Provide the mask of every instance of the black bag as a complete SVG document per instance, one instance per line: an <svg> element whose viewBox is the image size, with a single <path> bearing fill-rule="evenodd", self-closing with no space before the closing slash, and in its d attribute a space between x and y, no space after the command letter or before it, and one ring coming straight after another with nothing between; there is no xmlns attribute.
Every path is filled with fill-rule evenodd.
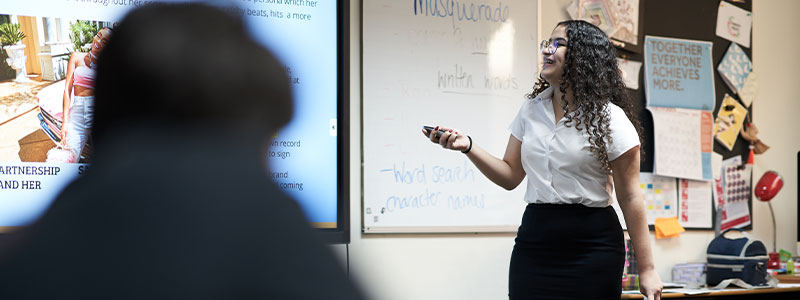
<svg viewBox="0 0 800 300"><path fill-rule="evenodd" d="M768 257L766 248L762 242L757 240L752 239L743 231L739 229L728 229L712 240L707 249L707 284L710 286L717 286L722 280L736 278L741 279L752 286L767 285L767 273L766 268ZM744 237L736 239L731 239L724 236L732 230L736 230L744 234Z"/></svg>

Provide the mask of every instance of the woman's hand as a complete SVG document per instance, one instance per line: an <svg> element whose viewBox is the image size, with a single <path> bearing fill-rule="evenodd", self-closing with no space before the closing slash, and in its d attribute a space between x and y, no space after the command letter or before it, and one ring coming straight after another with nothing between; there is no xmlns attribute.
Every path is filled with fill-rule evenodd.
<svg viewBox="0 0 800 300"><path fill-rule="evenodd" d="M431 142L436 143L440 145L444 148L453 150L462 151L469 149L470 143L469 138L463 134L459 134L458 130L444 127L437 126L429 132L423 129L421 130L423 135L429 138ZM440 137L437 137L436 134L440 130L444 130Z"/></svg>
<svg viewBox="0 0 800 300"><path fill-rule="evenodd" d="M640 291L643 296L648 297L645 299L652 300L660 300L663 286L662 282L659 276L656 271L651 269L643 272L640 271Z"/></svg>

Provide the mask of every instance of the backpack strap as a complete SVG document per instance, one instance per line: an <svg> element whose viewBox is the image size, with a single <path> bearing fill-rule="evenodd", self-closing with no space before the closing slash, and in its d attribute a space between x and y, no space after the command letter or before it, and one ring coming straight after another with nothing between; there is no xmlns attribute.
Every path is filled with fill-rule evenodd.
<svg viewBox="0 0 800 300"><path fill-rule="evenodd" d="M738 287L746 289L752 289L773 288L777 287L779 282L778 279L770 274L767 274L767 279L765 285L759 286L754 286L747 283L743 280L739 278L731 278L723 280L717 285L713 287L709 288L715 290L720 290L732 285L738 286Z"/></svg>
<svg viewBox="0 0 800 300"><path fill-rule="evenodd" d="M747 235L745 234L746 239L747 237L747 241L744 246L743 246L739 255L739 257L745 257L746 250L748 249L748 248L755 240L751 238Z"/></svg>
<svg viewBox="0 0 800 300"><path fill-rule="evenodd" d="M736 228L730 228L728 229L727 229L720 234L720 236L724 236L723 237L729 232L733 231L737 231L741 233L747 237L749 238L749 236L746 231L742 230L744 229Z"/></svg>

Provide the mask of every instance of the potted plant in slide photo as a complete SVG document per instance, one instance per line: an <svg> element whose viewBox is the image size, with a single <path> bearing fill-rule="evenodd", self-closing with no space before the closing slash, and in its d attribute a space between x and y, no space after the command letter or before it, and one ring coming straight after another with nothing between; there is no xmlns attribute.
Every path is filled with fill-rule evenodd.
<svg viewBox="0 0 800 300"><path fill-rule="evenodd" d="M97 26L97 22L92 22L80 20L70 25L70 32L69 37L73 44L74 51L83 52L90 52L94 36L98 33L100 27Z"/></svg>
<svg viewBox="0 0 800 300"><path fill-rule="evenodd" d="M20 42L27 36L20 30L20 24L6 23L0 25L0 42L7 53L9 58L6 61L12 69L17 70L15 82L25 82L29 81L25 70L26 56L24 52L25 45Z"/></svg>

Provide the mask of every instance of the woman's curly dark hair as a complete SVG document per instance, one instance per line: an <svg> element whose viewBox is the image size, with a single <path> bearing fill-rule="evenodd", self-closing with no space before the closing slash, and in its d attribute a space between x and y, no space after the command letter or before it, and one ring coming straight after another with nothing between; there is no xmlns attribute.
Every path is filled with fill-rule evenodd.
<svg viewBox="0 0 800 300"><path fill-rule="evenodd" d="M565 26L568 41L560 87L564 112L570 111L565 97L567 88L571 88L574 94L574 111L580 108L581 114L565 114L566 121L565 125L569 127L574 123L576 130L586 132L589 136L590 150L597 158L604 169L610 170L610 165L607 153L606 143L613 143L609 131L609 118L608 113L605 109L609 102L613 103L623 109L627 117L633 124L642 143L642 127L638 119L633 114L633 105L625 90L625 86L618 68L615 49L604 32L597 27L587 22L579 20L570 20L561 22L557 26ZM540 76L531 93L526 96L532 99L551 85Z"/></svg>

